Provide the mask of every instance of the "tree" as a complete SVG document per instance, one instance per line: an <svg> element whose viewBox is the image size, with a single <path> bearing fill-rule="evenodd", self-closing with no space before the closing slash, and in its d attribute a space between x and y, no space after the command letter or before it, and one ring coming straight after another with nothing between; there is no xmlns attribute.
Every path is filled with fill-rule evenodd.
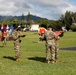
<svg viewBox="0 0 76 75"><path fill-rule="evenodd" d="M0 22L1 23L4 25L11 25L11 21L9 20L5 21Z"/></svg>
<svg viewBox="0 0 76 75"><path fill-rule="evenodd" d="M32 21L31 20L31 16L29 11L28 13L27 19L27 23L30 27Z"/></svg>
<svg viewBox="0 0 76 75"><path fill-rule="evenodd" d="M54 29L56 30L60 30L62 28L61 23L61 21L60 20L56 20L56 21L51 22L50 26Z"/></svg>
<svg viewBox="0 0 76 75"><path fill-rule="evenodd" d="M19 25L19 20L15 18L14 18L11 23L15 25Z"/></svg>
<svg viewBox="0 0 76 75"><path fill-rule="evenodd" d="M39 24L40 27L45 27L47 29L50 24L50 21L41 19L40 23Z"/></svg>
<svg viewBox="0 0 76 75"><path fill-rule="evenodd" d="M70 27L72 31L76 31L76 25L74 24L72 25L70 26L72 27Z"/></svg>
<svg viewBox="0 0 76 75"><path fill-rule="evenodd" d="M26 21L25 23L25 17L23 13L21 19L21 24L24 25L25 25Z"/></svg>
<svg viewBox="0 0 76 75"><path fill-rule="evenodd" d="M69 11L66 11L65 15L62 15L60 19L61 19L62 23L63 23L67 30L69 30L71 25L72 25L72 17L73 13Z"/></svg>

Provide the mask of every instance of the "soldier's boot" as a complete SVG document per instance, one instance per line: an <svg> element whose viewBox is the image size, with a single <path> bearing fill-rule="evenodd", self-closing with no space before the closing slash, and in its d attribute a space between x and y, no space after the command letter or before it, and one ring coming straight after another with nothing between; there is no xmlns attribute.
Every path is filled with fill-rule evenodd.
<svg viewBox="0 0 76 75"><path fill-rule="evenodd" d="M58 59L56 59L55 61L57 64L58 60Z"/></svg>
<svg viewBox="0 0 76 75"><path fill-rule="evenodd" d="M52 60L51 63L54 64L55 62L56 61Z"/></svg>
<svg viewBox="0 0 76 75"><path fill-rule="evenodd" d="M22 60L19 58L17 58L16 61L19 62Z"/></svg>
<svg viewBox="0 0 76 75"><path fill-rule="evenodd" d="M45 62L49 64L51 62L49 60L45 60L47 61Z"/></svg>
<svg viewBox="0 0 76 75"><path fill-rule="evenodd" d="M48 65L50 62L51 61L47 61Z"/></svg>

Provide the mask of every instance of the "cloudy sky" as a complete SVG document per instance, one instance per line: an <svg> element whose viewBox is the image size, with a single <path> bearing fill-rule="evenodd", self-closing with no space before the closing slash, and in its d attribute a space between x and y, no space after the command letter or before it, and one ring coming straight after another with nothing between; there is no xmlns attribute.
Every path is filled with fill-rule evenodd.
<svg viewBox="0 0 76 75"><path fill-rule="evenodd" d="M0 15L10 15L14 16L14 15L18 16L19 14L21 17L22 13L25 15L29 14L27 13L30 12L30 14L38 16L49 19L49 20L53 19L51 20L55 19L53 20L59 19L61 15L65 13L67 11L69 11L76 12L76 0L0 0Z"/></svg>

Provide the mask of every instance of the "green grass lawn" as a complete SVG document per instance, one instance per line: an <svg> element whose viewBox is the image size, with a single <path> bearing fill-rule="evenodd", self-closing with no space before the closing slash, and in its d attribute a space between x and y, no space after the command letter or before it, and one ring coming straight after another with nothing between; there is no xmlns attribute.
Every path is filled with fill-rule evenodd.
<svg viewBox="0 0 76 75"><path fill-rule="evenodd" d="M22 53L21 60L23 61L19 62L16 62L14 59L15 54L14 52L13 45L13 41L11 41L7 42L7 47L2 47L2 42L0 42L0 75L76 75L76 51L70 50L59 50L59 59L57 63L55 64L51 64L51 63L49 64L45 63L45 58L46 54L45 47L45 42L38 43L39 37L39 35L35 32L24 32L26 35L26 37L20 39L22 39L22 44L21 42L22 48ZM75 47L76 45L76 32L65 32L64 37L62 37L59 41L59 48L71 47Z"/></svg>

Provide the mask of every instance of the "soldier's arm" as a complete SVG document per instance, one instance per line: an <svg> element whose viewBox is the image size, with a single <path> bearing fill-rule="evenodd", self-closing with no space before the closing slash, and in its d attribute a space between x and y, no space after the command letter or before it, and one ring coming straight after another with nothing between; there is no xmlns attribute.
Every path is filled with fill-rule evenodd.
<svg viewBox="0 0 76 75"><path fill-rule="evenodd" d="M54 34L56 40L59 40L61 38L59 36Z"/></svg>
<svg viewBox="0 0 76 75"><path fill-rule="evenodd" d="M21 37L25 37L25 34L21 34L23 33L20 31L18 31L18 37L20 38Z"/></svg>
<svg viewBox="0 0 76 75"><path fill-rule="evenodd" d="M53 35L52 37L48 37L48 40L51 40L55 38Z"/></svg>

